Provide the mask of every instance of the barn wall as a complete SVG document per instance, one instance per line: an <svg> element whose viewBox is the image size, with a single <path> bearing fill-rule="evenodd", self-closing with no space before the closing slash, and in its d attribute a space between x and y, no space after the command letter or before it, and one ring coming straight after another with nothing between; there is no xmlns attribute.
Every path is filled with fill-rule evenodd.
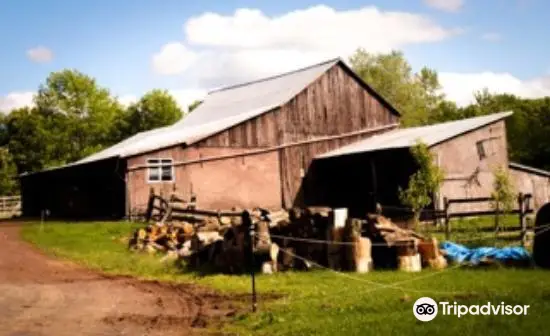
<svg viewBox="0 0 550 336"><path fill-rule="evenodd" d="M344 67L338 65L333 67L286 104L269 112L228 129L199 142L198 147L262 148L277 146L329 136L337 136L372 128L398 123L400 118L350 75ZM372 133L288 147L279 149L280 169L283 186L283 207L303 204L302 185L302 176L306 175L314 156L372 135Z"/></svg>
<svg viewBox="0 0 550 336"><path fill-rule="evenodd" d="M508 158L505 125L504 119L495 123L465 134L435 146L431 150L436 156L441 167L445 173L445 180L442 186L439 197L439 207L443 209L443 197L454 198L488 197L493 189L493 172L499 166L508 169ZM450 211L467 211L490 210L490 204L487 202L474 204L453 204ZM484 146L487 157L483 159L479 157L476 143L485 139Z"/></svg>
<svg viewBox="0 0 550 336"><path fill-rule="evenodd" d="M266 147L281 144L279 130L279 109L275 109L266 113L223 131L215 135L203 140L198 143L199 146L216 147L251 148Z"/></svg>
<svg viewBox="0 0 550 336"><path fill-rule="evenodd" d="M282 106L279 114L282 140L285 143L301 141L321 136L330 136L348 133L365 129L398 123L400 118L373 96L340 66L335 66L328 71L288 103ZM284 207L300 205L304 202L300 192L300 187L302 183L302 175L307 175L307 170L315 156L372 135L367 134L358 136L281 149L281 159Z"/></svg>
<svg viewBox="0 0 550 336"><path fill-rule="evenodd" d="M305 178L310 178L316 174L310 174L311 164L317 155L331 151L352 143L382 132L376 132L355 136L318 142L285 148L280 150L280 154L282 171L282 179L283 201L284 207L301 206L308 203L307 201L312 199L311 193L315 191L310 191L310 195L305 194L306 187L303 182ZM346 170L336 170L332 172L334 179L338 179L338 176L346 173ZM310 184L317 183L326 183L326 179L322 181L310 182ZM365 170L369 171L370 167L364 167ZM309 190L314 190L318 188L309 188Z"/></svg>
<svg viewBox="0 0 550 336"><path fill-rule="evenodd" d="M533 195L530 205L534 210L538 210L542 206L550 201L550 177L538 174L530 173L523 170L515 169L512 167L509 168L511 178L517 193L521 192L525 194L529 193Z"/></svg>
<svg viewBox="0 0 550 336"><path fill-rule="evenodd" d="M217 160L208 161L208 158L246 153L246 149L215 147L202 147L195 146L187 148L176 147L134 157L128 160L128 166L130 170L128 174L129 197L132 208L138 211L143 210L146 206L150 188L154 189L156 193L163 193L167 195L174 190L179 194L188 199L192 193L197 196L198 206L205 209L229 209L235 206L243 208L258 206L270 208L280 208L281 202L281 192L278 159L277 151L233 157ZM179 165L174 166L175 182L162 182L148 183L147 178L147 168L133 169L131 168L146 164L148 158L171 158L176 162L182 162L202 159L207 161Z"/></svg>

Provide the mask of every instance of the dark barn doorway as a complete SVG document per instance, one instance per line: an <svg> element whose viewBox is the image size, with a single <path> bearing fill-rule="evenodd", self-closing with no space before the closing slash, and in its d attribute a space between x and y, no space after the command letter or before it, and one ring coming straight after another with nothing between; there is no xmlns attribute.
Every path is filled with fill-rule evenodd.
<svg viewBox="0 0 550 336"><path fill-rule="evenodd" d="M397 208L402 208L398 195L399 187L406 188L410 177L416 170L417 166L408 148L387 150L364 153L359 153L314 160L304 181L304 188L307 188L305 204L311 206L318 206L343 207L348 208L349 216L361 218L367 214L375 211L377 202L386 207L385 214L391 217L399 212Z"/></svg>
<svg viewBox="0 0 550 336"><path fill-rule="evenodd" d="M70 219L119 219L125 217L126 199L126 184L124 178L126 169L125 161L117 158L113 158L84 164L74 165L21 176L21 188L23 217L40 217L42 210L48 209L51 218Z"/></svg>

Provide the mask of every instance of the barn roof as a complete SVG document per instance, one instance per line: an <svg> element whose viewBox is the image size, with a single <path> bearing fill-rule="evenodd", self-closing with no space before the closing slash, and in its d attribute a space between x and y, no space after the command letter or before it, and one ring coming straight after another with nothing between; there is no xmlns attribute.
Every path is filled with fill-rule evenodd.
<svg viewBox="0 0 550 336"><path fill-rule="evenodd" d="M116 157L129 157L143 153L180 144L191 144L223 131L245 121L279 107L289 101L337 63L366 90L374 96L394 114L399 115L398 111L359 77L338 57L315 65L274 76L211 91L200 105L191 113L173 125L139 133L112 146L78 161L58 168L66 167L103 160Z"/></svg>
<svg viewBox="0 0 550 336"><path fill-rule="evenodd" d="M304 68L278 75L211 91L204 100L194 111L178 122L170 126L139 133L113 146L79 161L81 163L91 162L115 156L126 157L157 149L184 143L191 144L226 129L285 104L334 65L342 61L338 59L332 59L327 61Z"/></svg>
<svg viewBox="0 0 550 336"><path fill-rule="evenodd" d="M327 158L346 155L392 149L407 148L414 146L418 140L429 146L433 146L440 143L482 127L488 125L512 115L513 112L501 112L484 116L465 119L426 126L399 129L367 138L329 152L319 155L318 158Z"/></svg>
<svg viewBox="0 0 550 336"><path fill-rule="evenodd" d="M516 170L523 171L525 172L543 176L548 177L550 177L550 171L548 171L521 164L514 162L509 162L509 168Z"/></svg>

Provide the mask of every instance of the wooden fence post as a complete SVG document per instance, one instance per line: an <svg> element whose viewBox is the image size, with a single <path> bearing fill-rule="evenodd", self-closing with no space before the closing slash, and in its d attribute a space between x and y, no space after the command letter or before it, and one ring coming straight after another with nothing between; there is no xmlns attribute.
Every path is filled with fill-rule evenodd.
<svg viewBox="0 0 550 336"><path fill-rule="evenodd" d="M448 198L446 197L444 197L444 203L445 223L445 239L448 240L450 239L451 229L450 219L449 208L450 203Z"/></svg>
<svg viewBox="0 0 550 336"><path fill-rule="evenodd" d="M432 195L432 202L433 206L432 217L433 225L434 227L438 227L438 219L437 214L438 210L436 194Z"/></svg>
<svg viewBox="0 0 550 336"><path fill-rule="evenodd" d="M519 218L519 222L521 230L520 238L522 247L525 247L525 242L527 228L526 225L525 213L526 215L525 202L526 197L522 194L524 193L519 193L518 196Z"/></svg>

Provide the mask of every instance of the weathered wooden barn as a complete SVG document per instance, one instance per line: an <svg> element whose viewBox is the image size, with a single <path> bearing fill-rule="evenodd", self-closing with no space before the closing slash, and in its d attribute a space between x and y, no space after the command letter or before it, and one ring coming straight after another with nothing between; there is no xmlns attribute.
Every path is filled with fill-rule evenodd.
<svg viewBox="0 0 550 336"><path fill-rule="evenodd" d="M533 208L538 209L550 201L550 172L543 170L527 166L510 161L509 166L510 175L515 185L517 191L526 194L531 194L533 197Z"/></svg>
<svg viewBox="0 0 550 336"><path fill-rule="evenodd" d="M215 209L261 207L274 209L305 205L343 206L358 214L373 209L375 202L390 206L398 206L397 187L406 186L409 176L416 168L408 149L419 138L431 147L448 176L441 194L450 197L487 195L490 187L490 170L497 165L508 166L504 118L511 114L504 113L419 128L399 129L399 112L356 75L343 61L337 59L280 75L213 91L196 110L174 125L140 133L111 147L75 163L59 168L22 176L23 213L35 217L44 209L49 209L53 217L120 217L145 210L150 189L167 194L174 190L185 198L196 195L199 207Z"/></svg>

